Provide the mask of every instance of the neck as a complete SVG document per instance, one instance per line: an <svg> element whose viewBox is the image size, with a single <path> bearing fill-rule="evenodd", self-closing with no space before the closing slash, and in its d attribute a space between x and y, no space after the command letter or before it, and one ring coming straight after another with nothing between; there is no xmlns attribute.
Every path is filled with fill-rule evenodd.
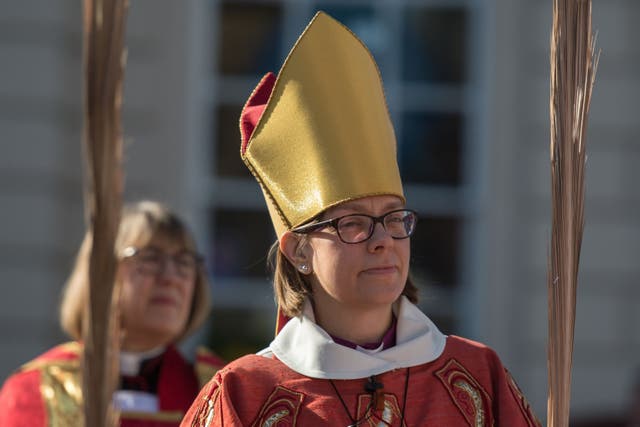
<svg viewBox="0 0 640 427"><path fill-rule="evenodd" d="M323 302L318 305L317 301L314 305L314 314L316 322L322 328L329 334L351 342L355 344L361 345L380 342L392 324L393 315L391 305L386 305L378 307L364 307L355 309L350 307L346 309L339 304L341 303L329 304Z"/></svg>
<svg viewBox="0 0 640 427"><path fill-rule="evenodd" d="M172 342L167 338L148 335L150 336L133 336L125 331L120 350L124 352L139 353L144 353L149 351L153 351L159 348L165 348Z"/></svg>

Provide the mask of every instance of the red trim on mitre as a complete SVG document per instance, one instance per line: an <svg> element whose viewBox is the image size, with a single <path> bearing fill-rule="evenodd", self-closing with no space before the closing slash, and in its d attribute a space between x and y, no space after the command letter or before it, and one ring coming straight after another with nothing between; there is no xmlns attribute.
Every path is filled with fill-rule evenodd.
<svg viewBox="0 0 640 427"><path fill-rule="evenodd" d="M276 76L271 71L262 78L243 107L240 118L241 148L241 153L244 155L249 143L249 141L259 121L266 108L267 104L276 82Z"/></svg>
<svg viewBox="0 0 640 427"><path fill-rule="evenodd" d="M274 73L270 72L264 75L249 97L242 110L240 117L241 149L241 154L244 155L249 144L250 139L265 110L276 82L277 77ZM278 308L276 324L276 336L284 326L290 319Z"/></svg>

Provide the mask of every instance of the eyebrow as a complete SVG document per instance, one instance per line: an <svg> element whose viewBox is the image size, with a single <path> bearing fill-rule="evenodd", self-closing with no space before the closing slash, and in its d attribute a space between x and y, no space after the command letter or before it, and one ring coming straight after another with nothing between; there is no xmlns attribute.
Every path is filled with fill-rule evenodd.
<svg viewBox="0 0 640 427"><path fill-rule="evenodd" d="M362 211L365 211L369 208L365 204L357 201L352 201L345 204L346 205L337 206L336 209L341 210L352 210L362 214ZM396 201L390 202L384 205L383 208L385 211L397 209L403 209L405 206L400 200Z"/></svg>

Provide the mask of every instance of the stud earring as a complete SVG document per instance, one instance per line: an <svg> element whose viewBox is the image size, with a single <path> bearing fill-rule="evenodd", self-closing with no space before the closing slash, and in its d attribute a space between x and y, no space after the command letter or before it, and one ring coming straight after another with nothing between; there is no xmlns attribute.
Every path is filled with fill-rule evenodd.
<svg viewBox="0 0 640 427"><path fill-rule="evenodd" d="M307 274L310 272L310 268L308 264L301 264L298 266L298 270L303 274Z"/></svg>

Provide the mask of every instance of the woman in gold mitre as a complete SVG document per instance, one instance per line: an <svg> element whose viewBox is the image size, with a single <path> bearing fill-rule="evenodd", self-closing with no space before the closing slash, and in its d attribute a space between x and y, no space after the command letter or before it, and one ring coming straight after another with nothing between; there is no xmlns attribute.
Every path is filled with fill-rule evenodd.
<svg viewBox="0 0 640 427"><path fill-rule="evenodd" d="M278 238L271 251L275 261L274 289L280 312L275 340L259 354L242 357L218 372L204 387L181 426L429 426L539 426L530 407L494 351L482 344L442 333L416 306L417 290L409 278L410 238L416 228L417 214L406 206L396 158L396 143L377 66L363 43L341 24L322 12L315 16L292 49L277 78L272 73L265 76L248 99L241 116L241 157L261 185Z"/></svg>

